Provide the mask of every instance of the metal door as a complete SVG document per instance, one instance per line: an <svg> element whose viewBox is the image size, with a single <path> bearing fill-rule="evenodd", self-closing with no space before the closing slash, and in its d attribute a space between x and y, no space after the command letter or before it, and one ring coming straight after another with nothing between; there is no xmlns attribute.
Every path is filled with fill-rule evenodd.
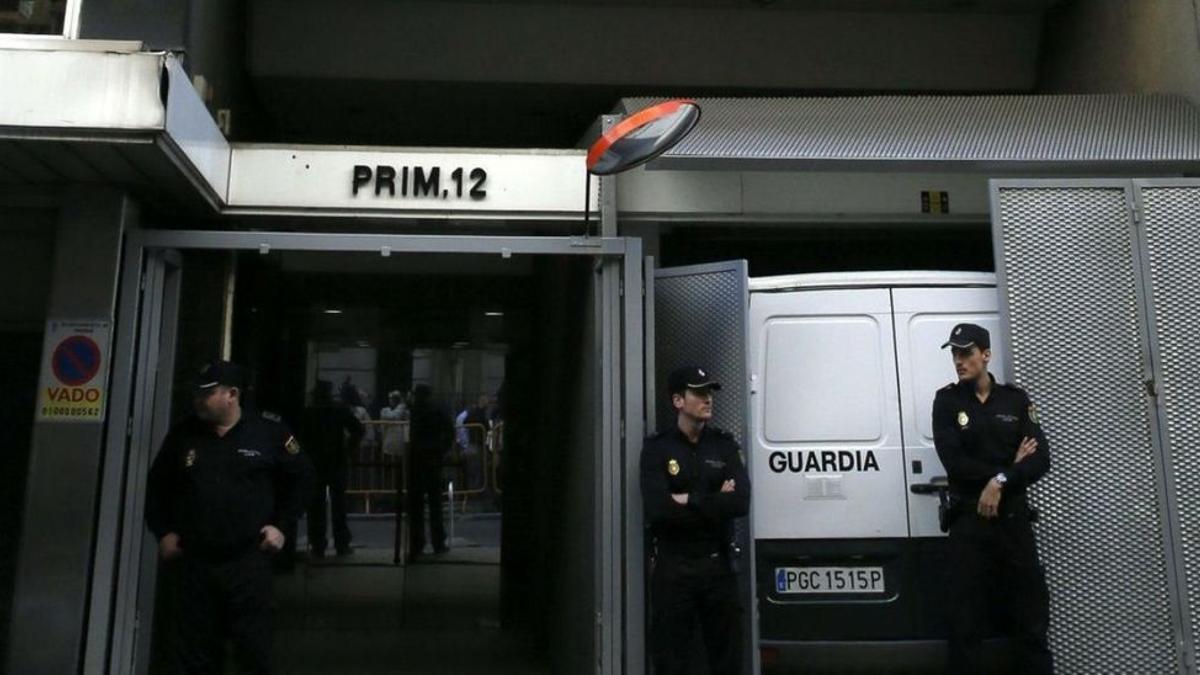
<svg viewBox="0 0 1200 675"><path fill-rule="evenodd" d="M904 451L900 429L891 305L888 288L755 293L751 304L753 447L752 461L756 477L754 502L771 506L754 512L755 537L762 540L847 539L891 539L908 537L909 531L905 514Z"/></svg>
<svg viewBox="0 0 1200 675"><path fill-rule="evenodd" d="M1051 643L1059 672L1184 672L1186 663L1170 501L1157 419L1143 268L1138 250L1142 247L1130 181L1077 180L1073 181L992 181L992 210L997 279L1002 303L1002 323L1011 348L1010 377L1028 390L1039 410L1053 458L1052 471L1031 490L1031 498L1044 515L1035 528L1051 597Z"/></svg>
<svg viewBox="0 0 1200 675"><path fill-rule="evenodd" d="M745 260L656 270L654 274L652 331L654 362L653 408L656 413L653 420L659 430L676 424L674 410L665 394L667 376L672 369L684 365L700 365L710 370L722 384L714 409L713 424L733 433L742 447L753 485L755 479L748 435L749 410L748 319L748 265ZM738 574L745 614L744 637L744 673L758 673L757 609L755 605L753 578L754 562L753 539L749 519L740 519L736 526L739 549Z"/></svg>
<svg viewBox="0 0 1200 675"><path fill-rule="evenodd" d="M1200 363L1193 346L1200 327L1200 231L1200 180L1135 180L1135 218L1144 252L1141 257L1148 307L1148 332L1153 338L1150 344L1151 371L1150 392L1155 400L1166 473L1171 534L1177 545L1175 552L1179 579L1182 631L1182 659L1190 672L1196 672L1195 650L1200 641L1200 509L1200 418L1195 412L1200 395Z"/></svg>
<svg viewBox="0 0 1200 675"><path fill-rule="evenodd" d="M145 479L153 455L167 431L170 420L170 396L173 384L178 306L182 271L178 253L170 250L145 251L131 244L125 252L121 312L136 319L121 321L114 362L124 364L115 375L105 466L106 477L103 490L117 490L119 497L102 500L94 578L112 580L112 584L94 584L84 673L148 673L157 563L157 543L143 524Z"/></svg>
<svg viewBox="0 0 1200 675"><path fill-rule="evenodd" d="M906 492L910 537L941 537L937 515L938 497L936 493L914 493L911 488L916 484L928 484L947 475L938 458L932 437L932 403L937 389L958 380L949 352L940 348L956 323L969 322L984 326L992 335L992 359L988 367L1002 382L1009 367L1003 333L1000 329L995 287L964 288L932 287L928 288L896 288L891 290L894 312L899 394L905 454Z"/></svg>

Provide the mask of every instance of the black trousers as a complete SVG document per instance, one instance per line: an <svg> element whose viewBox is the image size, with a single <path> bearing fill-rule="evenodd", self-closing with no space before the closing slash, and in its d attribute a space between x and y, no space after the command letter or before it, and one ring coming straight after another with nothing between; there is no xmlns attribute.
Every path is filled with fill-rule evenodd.
<svg viewBox="0 0 1200 675"><path fill-rule="evenodd" d="M410 531L410 555L417 555L421 553L425 544L424 522L423 511L427 504L430 517L430 536L435 550L443 550L446 546L446 537L444 529L441 499L442 487L440 462L436 459L414 456L407 477L407 503Z"/></svg>
<svg viewBox="0 0 1200 675"><path fill-rule="evenodd" d="M352 536L347 521L347 504L346 497L347 475L347 464L344 458L340 461L333 461L327 464L318 464L316 468L316 483L309 505L307 523L309 545L314 551L324 552L328 543L326 536L326 487L329 493L329 502L335 548L340 551L349 549Z"/></svg>
<svg viewBox="0 0 1200 675"><path fill-rule="evenodd" d="M205 675L224 673L224 641L227 636L232 640L239 673L265 674L271 672L272 630L272 577L269 553L253 550L227 561L211 562L184 553L180 561L180 603L178 610L176 653L177 671L182 675Z"/></svg>
<svg viewBox="0 0 1200 675"><path fill-rule="evenodd" d="M992 519L983 518L973 511L960 515L951 527L949 539L950 565L950 599L952 632L949 647L950 673L986 673L981 653L981 644L993 603L1001 603L1011 621L1015 673L1048 675L1053 672L1052 656L1048 646L1049 604L1043 569L1039 562L1033 530L1023 503Z"/></svg>
<svg viewBox="0 0 1200 675"><path fill-rule="evenodd" d="M683 556L660 552L654 562L651 577L651 647L656 675L690 675L693 655L695 628L699 624L704 651L711 675L736 675L740 673L742 660L742 608L739 601L736 577L723 556Z"/></svg>

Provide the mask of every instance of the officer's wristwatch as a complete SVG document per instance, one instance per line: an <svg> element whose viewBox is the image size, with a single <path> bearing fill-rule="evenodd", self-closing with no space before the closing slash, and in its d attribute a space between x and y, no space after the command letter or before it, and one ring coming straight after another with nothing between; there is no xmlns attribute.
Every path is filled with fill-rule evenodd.
<svg viewBox="0 0 1200 675"><path fill-rule="evenodd" d="M1001 473L996 474L993 478L999 485L1002 489L1006 485L1007 481L1007 476L1003 472L999 472Z"/></svg>

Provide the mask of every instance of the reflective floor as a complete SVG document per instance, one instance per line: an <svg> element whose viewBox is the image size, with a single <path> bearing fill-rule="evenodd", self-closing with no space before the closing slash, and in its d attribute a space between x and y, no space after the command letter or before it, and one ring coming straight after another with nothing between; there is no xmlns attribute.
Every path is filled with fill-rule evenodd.
<svg viewBox="0 0 1200 675"><path fill-rule="evenodd" d="M353 556L312 561L303 558L292 574L277 576L275 590L279 609L275 642L277 673L298 675L336 673L340 675L485 673L542 675L550 671L537 663L530 648L517 636L501 630L498 612L500 583L499 548L488 541L494 535L498 544L498 522L479 516L460 520L450 554L427 557L420 563L403 568L391 565L391 535L388 520L352 521L356 548Z"/></svg>

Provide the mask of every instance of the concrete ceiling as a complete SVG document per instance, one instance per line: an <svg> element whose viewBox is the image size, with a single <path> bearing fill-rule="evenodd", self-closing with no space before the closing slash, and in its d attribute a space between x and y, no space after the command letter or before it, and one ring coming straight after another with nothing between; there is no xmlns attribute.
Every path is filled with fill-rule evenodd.
<svg viewBox="0 0 1200 675"><path fill-rule="evenodd" d="M621 97L635 95L737 96L891 93L1026 93L1035 88L1044 13L1060 0L598 0L471 2L464 0L348 0L334 5L320 0L259 0L248 4L247 71L258 102L257 119L245 141L441 146L574 147L598 115L611 110Z"/></svg>

